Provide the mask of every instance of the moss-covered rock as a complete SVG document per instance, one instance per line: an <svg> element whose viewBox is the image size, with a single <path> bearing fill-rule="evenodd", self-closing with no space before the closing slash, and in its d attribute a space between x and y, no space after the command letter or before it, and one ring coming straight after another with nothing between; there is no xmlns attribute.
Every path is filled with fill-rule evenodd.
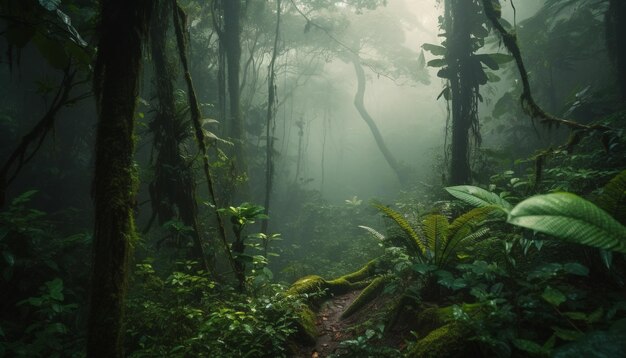
<svg viewBox="0 0 626 358"><path fill-rule="evenodd" d="M456 322L452 322L436 329L432 331L426 336L418 341L408 352L407 357L414 358L450 358L466 356L468 344L467 338L469 334L468 329Z"/></svg>

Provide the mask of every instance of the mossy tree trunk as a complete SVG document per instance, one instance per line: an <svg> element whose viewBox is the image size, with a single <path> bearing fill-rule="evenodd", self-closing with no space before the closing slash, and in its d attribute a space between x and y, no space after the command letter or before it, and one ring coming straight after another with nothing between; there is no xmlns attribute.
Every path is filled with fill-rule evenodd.
<svg viewBox="0 0 626 358"><path fill-rule="evenodd" d="M156 153L153 164L154 172L154 179L150 185L150 192L153 214L161 225L172 219L178 219L186 226L192 228L191 237L193 241L193 252L189 253L190 258L197 260L207 272L210 268L202 246L197 217L197 206L195 196L195 183L190 164L183 158L180 147L183 141L191 135L189 122L176 113L176 105L174 95L174 87L175 75L171 59L167 55L167 34L171 24L172 2L168 0L156 0L154 4L154 13L150 34L152 59L154 66L155 87L158 101L158 105L155 117L150 126L153 137L153 149Z"/></svg>
<svg viewBox="0 0 626 358"><path fill-rule="evenodd" d="M224 17L224 30L220 44L224 47L226 58L229 113L228 123L229 135L234 140L234 149L231 158L233 162L235 180L238 182L245 182L247 175L247 171L244 148L246 136L244 131L243 120L241 113L240 74L241 44L240 45L241 27L241 17L242 9L240 0L222 0L223 13ZM245 188L240 188L239 192L245 197Z"/></svg>
<svg viewBox="0 0 626 358"><path fill-rule="evenodd" d="M473 53L471 35L471 11L474 11L474 0L446 0L445 5L445 23L448 45L448 53L446 57L449 71L448 76L452 103L451 107L452 131L449 185L468 184L471 180L470 159L470 130L473 124L477 122L477 100L478 88L474 85L470 57Z"/></svg>
<svg viewBox="0 0 626 358"><path fill-rule="evenodd" d="M135 108L142 51L142 42L149 19L151 4L148 0L102 0L101 5L100 37L94 76L94 90L98 106L98 117L95 168L93 191L95 217L93 251L94 252L88 321L87 357L123 357L123 310L127 287L128 268L131 251L131 241L135 236L133 213L135 202L136 175L133 162L134 142L133 136Z"/></svg>

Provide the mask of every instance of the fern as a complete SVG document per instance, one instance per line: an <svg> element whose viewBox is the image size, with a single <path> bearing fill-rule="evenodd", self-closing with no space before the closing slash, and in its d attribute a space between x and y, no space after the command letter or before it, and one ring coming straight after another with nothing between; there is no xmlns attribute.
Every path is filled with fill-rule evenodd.
<svg viewBox="0 0 626 358"><path fill-rule="evenodd" d="M597 200L598 206L614 217L617 221L626 226L626 170L624 170L610 181L603 189L602 193Z"/></svg>
<svg viewBox="0 0 626 358"><path fill-rule="evenodd" d="M501 208L497 206L486 206L473 209L457 218L450 224L448 232L449 238L444 247L441 248L441 263L445 263L458 249L462 249L479 238L482 238L488 230L479 228L483 223L494 216L494 214L501 212Z"/></svg>
<svg viewBox="0 0 626 358"><path fill-rule="evenodd" d="M496 194L475 186L462 185L460 186L454 186L445 188L446 191L456 198L476 207L496 206L501 208L508 213L513 206L507 201Z"/></svg>
<svg viewBox="0 0 626 358"><path fill-rule="evenodd" d="M422 229L424 233L428 247L428 248L433 256L435 261L439 261L441 250L439 249L447 243L449 222L445 216L438 214L434 214L426 217L422 224Z"/></svg>
<svg viewBox="0 0 626 358"><path fill-rule="evenodd" d="M626 253L626 227L621 224L604 211L592 203L571 193L555 193L532 197L523 201L513 208L510 213L507 221L512 224L548 234L560 239L603 249Z"/></svg>
<svg viewBox="0 0 626 358"><path fill-rule="evenodd" d="M397 224L400 229L411 239L408 242L408 249L422 256L426 253L426 247L424 243L417 233L412 227L408 221L404 218L402 214L388 207L378 203L371 204L380 211L386 215Z"/></svg>
<svg viewBox="0 0 626 358"><path fill-rule="evenodd" d="M372 228L367 226L366 226L361 225L357 226L367 231L375 238L381 241L383 241L386 239L385 235L384 235L378 231Z"/></svg>

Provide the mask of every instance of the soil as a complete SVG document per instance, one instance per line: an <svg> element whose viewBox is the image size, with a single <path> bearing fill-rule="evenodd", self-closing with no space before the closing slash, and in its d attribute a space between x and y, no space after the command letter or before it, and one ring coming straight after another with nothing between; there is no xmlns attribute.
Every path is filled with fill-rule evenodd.
<svg viewBox="0 0 626 358"><path fill-rule="evenodd" d="M335 352L342 341L352 338L349 333L348 325L349 327L354 321L350 318L342 320L341 315L360 294L362 290L356 290L343 295L336 296L323 303L317 315L316 325L319 335L314 346L306 347L301 347L300 354L296 357L303 358L324 358Z"/></svg>

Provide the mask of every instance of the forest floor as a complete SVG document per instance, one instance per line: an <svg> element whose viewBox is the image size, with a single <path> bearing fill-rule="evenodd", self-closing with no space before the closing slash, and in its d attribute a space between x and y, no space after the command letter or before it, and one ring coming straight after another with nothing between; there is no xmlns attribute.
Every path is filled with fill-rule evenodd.
<svg viewBox="0 0 626 358"><path fill-rule="evenodd" d="M347 348L340 347L341 343L348 340L354 340L366 323L376 316L385 311L390 302L386 299L376 299L363 307L348 318L341 317L345 311L363 291L356 290L348 293L330 298L323 303L316 314L316 324L318 335L314 345L300 347L295 358L325 358L334 354L344 354L348 352ZM406 338L410 336L410 329L405 320L400 319L389 332L380 342L385 346L400 349L404 348Z"/></svg>
<svg viewBox="0 0 626 358"><path fill-rule="evenodd" d="M319 334L316 341L315 346L303 347L300 350L299 358L320 358L327 357L331 354L336 352L341 342L347 339L352 338L349 327L354 323L354 319L350 318L346 319L341 319L341 315L345 311L361 292L361 290L356 290L343 295L336 296L323 303L317 315L316 324Z"/></svg>

